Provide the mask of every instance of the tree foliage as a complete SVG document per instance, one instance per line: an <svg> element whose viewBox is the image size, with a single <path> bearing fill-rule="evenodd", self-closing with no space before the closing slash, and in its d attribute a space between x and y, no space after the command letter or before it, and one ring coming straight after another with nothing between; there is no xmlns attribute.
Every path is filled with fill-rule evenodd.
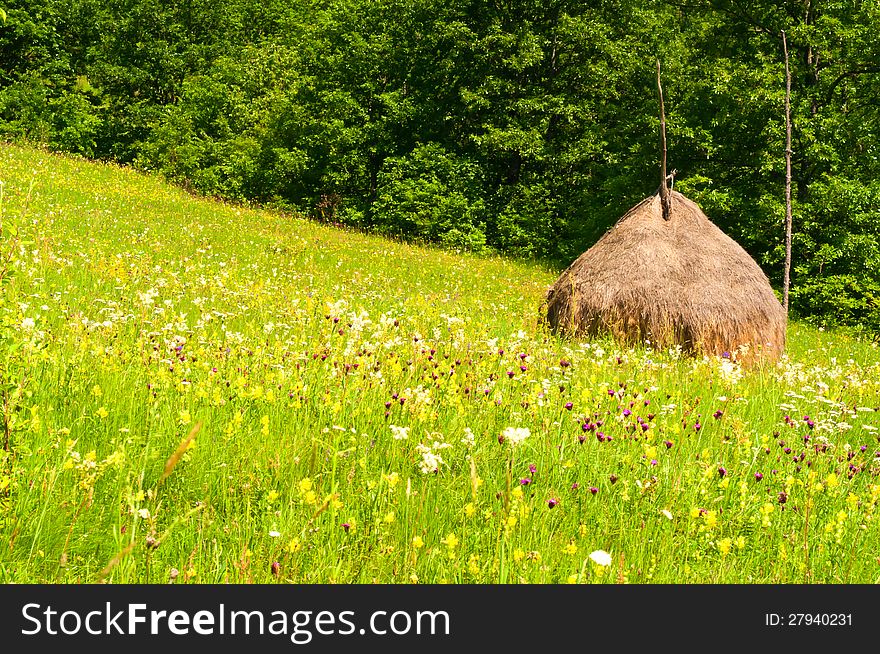
<svg viewBox="0 0 880 654"><path fill-rule="evenodd" d="M783 2L727 0L576 1L568 0L294 0L163 3L156 0L10 0L0 32L0 135L43 142L55 149L124 162L159 172L199 193L297 210L319 219L470 250L491 250L566 263L594 242L628 207L656 189L658 152L654 60L662 60L667 107L670 166L679 171L674 183L757 259L777 286L782 282L784 198L784 82L781 30L789 36L792 70L794 216L793 311L817 320L880 327L880 102L880 3L876 0L791 0Z"/></svg>

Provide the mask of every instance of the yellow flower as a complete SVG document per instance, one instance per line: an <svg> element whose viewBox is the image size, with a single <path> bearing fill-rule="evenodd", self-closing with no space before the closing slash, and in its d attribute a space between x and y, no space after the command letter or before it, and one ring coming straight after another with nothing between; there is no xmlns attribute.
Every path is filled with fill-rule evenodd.
<svg viewBox="0 0 880 654"><path fill-rule="evenodd" d="M106 418L109 414L108 410L103 406L101 406L96 412L98 416L102 419Z"/></svg>
<svg viewBox="0 0 880 654"><path fill-rule="evenodd" d="M525 552L524 551L520 549L516 549L513 553L513 558L515 562L518 562L522 561L525 556Z"/></svg>
<svg viewBox="0 0 880 654"><path fill-rule="evenodd" d="M386 475L383 473L383 479L388 485L392 489L396 486L400 479L399 475L396 471Z"/></svg>
<svg viewBox="0 0 880 654"><path fill-rule="evenodd" d="M278 499L280 495L276 490L272 490L268 493L267 498L267 502L271 503Z"/></svg>
<svg viewBox="0 0 880 654"><path fill-rule="evenodd" d="M394 522L395 520L395 514L393 510L386 513L386 514L383 519L384 522L389 524Z"/></svg>
<svg viewBox="0 0 880 654"><path fill-rule="evenodd" d="M419 549L423 547L425 543L423 539L419 536L415 536L412 540L412 545L414 549Z"/></svg>
<svg viewBox="0 0 880 654"><path fill-rule="evenodd" d="M515 499L520 500L518 499L522 499L523 495L523 491L522 491L521 487L515 487L511 492L511 496Z"/></svg>
<svg viewBox="0 0 880 654"><path fill-rule="evenodd" d="M729 552L731 548L732 544L732 538L725 538L718 541L717 546L722 555L722 556L726 556Z"/></svg>
<svg viewBox="0 0 880 654"><path fill-rule="evenodd" d="M566 581L567 584L574 584L578 583L578 574L572 574L570 575L569 575Z"/></svg>
<svg viewBox="0 0 880 654"><path fill-rule="evenodd" d="M443 539L441 539L441 543L445 544L450 550L455 549L458 545L460 541L454 533L450 533Z"/></svg>
<svg viewBox="0 0 880 654"><path fill-rule="evenodd" d="M472 503L467 503L464 508L465 515L469 518L474 516L476 512L476 506Z"/></svg>
<svg viewBox="0 0 880 654"><path fill-rule="evenodd" d="M179 412L179 423L182 425L186 425L190 424L191 420L191 415L189 411L184 409Z"/></svg>
<svg viewBox="0 0 880 654"><path fill-rule="evenodd" d="M572 555L576 554L578 549L576 544L570 542L563 548L563 552L566 554Z"/></svg>
<svg viewBox="0 0 880 654"><path fill-rule="evenodd" d="M834 473L830 473L825 479L825 486L829 489L835 488L839 485L839 481L838 476Z"/></svg>
<svg viewBox="0 0 880 654"><path fill-rule="evenodd" d="M99 385L95 385L92 389L92 392L93 396L97 397L101 397L103 395L103 391Z"/></svg>
<svg viewBox="0 0 880 654"><path fill-rule="evenodd" d="M313 484L310 478L303 478L299 483L299 488L302 493L306 493L313 489Z"/></svg>
<svg viewBox="0 0 880 654"><path fill-rule="evenodd" d="M506 522L506 527L511 528L515 527L518 521L516 517L514 516L509 516Z"/></svg>

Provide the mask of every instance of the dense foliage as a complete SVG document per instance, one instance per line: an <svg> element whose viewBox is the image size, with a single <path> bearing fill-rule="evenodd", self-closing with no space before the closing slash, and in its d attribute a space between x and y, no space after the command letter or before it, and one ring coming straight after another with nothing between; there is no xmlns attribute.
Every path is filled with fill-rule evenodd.
<svg viewBox="0 0 880 654"><path fill-rule="evenodd" d="M670 164L679 171L675 186L699 202L709 216L750 251L778 287L782 278L784 197L784 82L781 30L789 37L793 78L794 263L792 301L795 312L824 321L880 327L880 106L880 2L851 0L634 2L543 0L358 0L230 1L88 0L9 0L0 34L0 136L43 142L55 149L124 162L157 171L199 193L296 210L322 220L474 251L486 249L566 263L591 244L623 211L657 187L657 113L654 83L654 59L663 61L669 128Z"/></svg>

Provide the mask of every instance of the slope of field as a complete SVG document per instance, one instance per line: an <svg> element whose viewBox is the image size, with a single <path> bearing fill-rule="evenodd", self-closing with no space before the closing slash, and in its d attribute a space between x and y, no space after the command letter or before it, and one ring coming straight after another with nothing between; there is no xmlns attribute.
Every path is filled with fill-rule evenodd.
<svg viewBox="0 0 880 654"><path fill-rule="evenodd" d="M799 326L791 328L789 355L773 367L746 372L725 359L686 359L673 351L621 350L611 342L569 343L546 333L538 321L542 299L556 272L503 259L463 256L333 229L287 216L199 200L146 175L6 145L0 149L4 257L11 252L11 277L2 291L5 444L0 467L0 578L7 582L554 582L874 582L880 575L877 520L880 353L876 345Z"/></svg>

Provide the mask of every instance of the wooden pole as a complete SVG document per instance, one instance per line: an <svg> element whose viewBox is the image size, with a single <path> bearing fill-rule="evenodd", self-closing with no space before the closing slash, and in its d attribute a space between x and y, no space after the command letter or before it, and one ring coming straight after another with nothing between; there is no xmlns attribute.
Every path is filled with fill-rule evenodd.
<svg viewBox="0 0 880 654"><path fill-rule="evenodd" d="M661 184L659 190L664 220L668 220L670 216L670 198L669 189L667 183L667 156L666 125L662 86L661 85L661 68L660 61L657 59L657 83L660 111L660 128L661 150Z"/></svg>
<svg viewBox="0 0 880 654"><path fill-rule="evenodd" d="M792 133L790 108L791 78L786 36L783 30L782 37L785 60L786 86L785 105L786 135L786 148L785 152L786 162L786 173L785 196L786 204L785 227L785 255L783 289L783 306L787 315L789 306L790 275L792 252L792 213L791 190L791 177Z"/></svg>

